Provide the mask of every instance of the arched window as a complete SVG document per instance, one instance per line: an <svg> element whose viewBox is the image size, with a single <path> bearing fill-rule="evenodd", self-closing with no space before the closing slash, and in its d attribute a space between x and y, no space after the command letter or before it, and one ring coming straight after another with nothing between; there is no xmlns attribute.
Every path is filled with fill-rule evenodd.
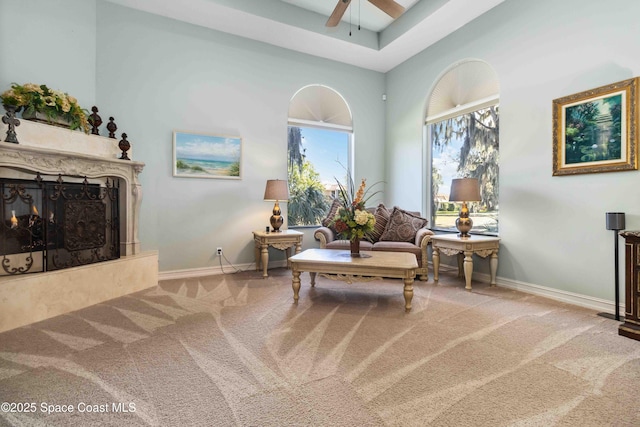
<svg viewBox="0 0 640 427"><path fill-rule="evenodd" d="M344 98L337 91L322 85L309 85L299 90L290 101L288 118L288 179L290 195L288 206L288 226L318 225L328 212L331 202L337 191L336 179L340 180L342 184L346 184L347 173L352 170L352 119L351 112Z"/></svg>
<svg viewBox="0 0 640 427"><path fill-rule="evenodd" d="M499 220L499 84L494 70L485 62L478 60L466 60L452 66L444 72L435 85L429 98L426 116L426 130L428 145L430 149L431 195L429 210L433 229L448 231L456 231L455 222L459 209L453 202L449 202L449 194L452 178L477 178L480 183L481 202L470 203L470 214L474 224L471 233L498 234Z"/></svg>

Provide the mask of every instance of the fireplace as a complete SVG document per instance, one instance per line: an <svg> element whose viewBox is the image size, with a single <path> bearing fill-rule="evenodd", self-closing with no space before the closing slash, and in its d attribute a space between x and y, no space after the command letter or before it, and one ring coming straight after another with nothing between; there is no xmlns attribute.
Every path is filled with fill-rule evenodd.
<svg viewBox="0 0 640 427"><path fill-rule="evenodd" d="M117 140L23 120L16 129L18 144L4 142L7 126L0 123L0 192L2 199L0 233L0 332L28 324L157 285L158 255L156 251L141 251L138 229L142 190L138 177L145 165L135 160L121 160ZM136 159L130 149L129 158Z"/></svg>
<svg viewBox="0 0 640 427"><path fill-rule="evenodd" d="M33 180L20 180L0 178L0 202L4 220L0 225L0 276L51 271L120 258L119 237L120 222L118 213L119 209L118 184L107 179L89 181L86 177L81 181L60 175L54 180L37 173Z"/></svg>

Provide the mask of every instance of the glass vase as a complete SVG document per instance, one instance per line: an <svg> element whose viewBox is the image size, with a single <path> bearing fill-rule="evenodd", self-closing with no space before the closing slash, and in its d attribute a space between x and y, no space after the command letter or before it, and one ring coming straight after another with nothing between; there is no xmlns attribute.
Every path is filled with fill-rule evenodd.
<svg viewBox="0 0 640 427"><path fill-rule="evenodd" d="M360 256L360 238L350 239L350 252L351 256L356 257Z"/></svg>

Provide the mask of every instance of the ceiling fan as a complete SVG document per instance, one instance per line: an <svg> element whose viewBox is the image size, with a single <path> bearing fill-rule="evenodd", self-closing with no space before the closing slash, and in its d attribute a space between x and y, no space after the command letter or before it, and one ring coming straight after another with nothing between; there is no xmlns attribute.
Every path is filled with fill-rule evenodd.
<svg viewBox="0 0 640 427"><path fill-rule="evenodd" d="M368 1L393 18L398 18L404 12L405 8L393 0L368 0ZM326 23L326 27L334 27L338 25L351 1L352 0L339 0L331 15Z"/></svg>

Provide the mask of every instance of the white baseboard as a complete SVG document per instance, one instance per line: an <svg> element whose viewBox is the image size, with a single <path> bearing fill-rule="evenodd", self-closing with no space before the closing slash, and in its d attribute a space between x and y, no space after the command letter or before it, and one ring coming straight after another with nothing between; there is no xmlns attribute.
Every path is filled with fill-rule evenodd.
<svg viewBox="0 0 640 427"><path fill-rule="evenodd" d="M615 313L615 302L603 299L542 286L538 285L505 278L497 277L496 282L498 286L548 298L554 300L571 304L595 310L600 312ZM238 270L242 270L255 269L254 263L237 265L233 267L229 265L223 266L201 268L160 272L158 280L182 279L223 274L234 273ZM490 283L490 275L483 273L474 272L473 275L474 280L485 283ZM269 268L278 267L286 267L286 260L282 260L269 263ZM440 264L440 271L457 271L457 267L444 264ZM619 311L623 316L625 312L624 303L620 302ZM433 267L430 263L430 273L433 274Z"/></svg>
<svg viewBox="0 0 640 427"><path fill-rule="evenodd" d="M595 310L600 312L615 313L615 302L603 299L547 287L515 280L498 277L496 277L496 282L498 286L520 291L531 294L541 296L558 301ZM473 272L473 279L486 283L490 283L490 275L483 273L477 273ZM619 313L624 316L624 303L620 302Z"/></svg>
<svg viewBox="0 0 640 427"><path fill-rule="evenodd" d="M562 302L611 314L615 313L615 302L603 299L556 289L543 286L515 280L503 278L498 276L495 281L498 286L548 298L553 300ZM490 283L490 274L473 272L473 280L485 283ZM440 264L440 270L457 272L457 266L445 265ZM624 301L619 304L619 313L624 316L625 310Z"/></svg>
<svg viewBox="0 0 640 427"><path fill-rule="evenodd" d="M240 271L246 271L248 270L255 271L255 263L244 263L246 264L230 265L228 264L221 267L219 266L169 271L158 272L158 281L193 278L213 275L230 274ZM269 264L269 268L282 267L286 267L286 260L270 262Z"/></svg>

